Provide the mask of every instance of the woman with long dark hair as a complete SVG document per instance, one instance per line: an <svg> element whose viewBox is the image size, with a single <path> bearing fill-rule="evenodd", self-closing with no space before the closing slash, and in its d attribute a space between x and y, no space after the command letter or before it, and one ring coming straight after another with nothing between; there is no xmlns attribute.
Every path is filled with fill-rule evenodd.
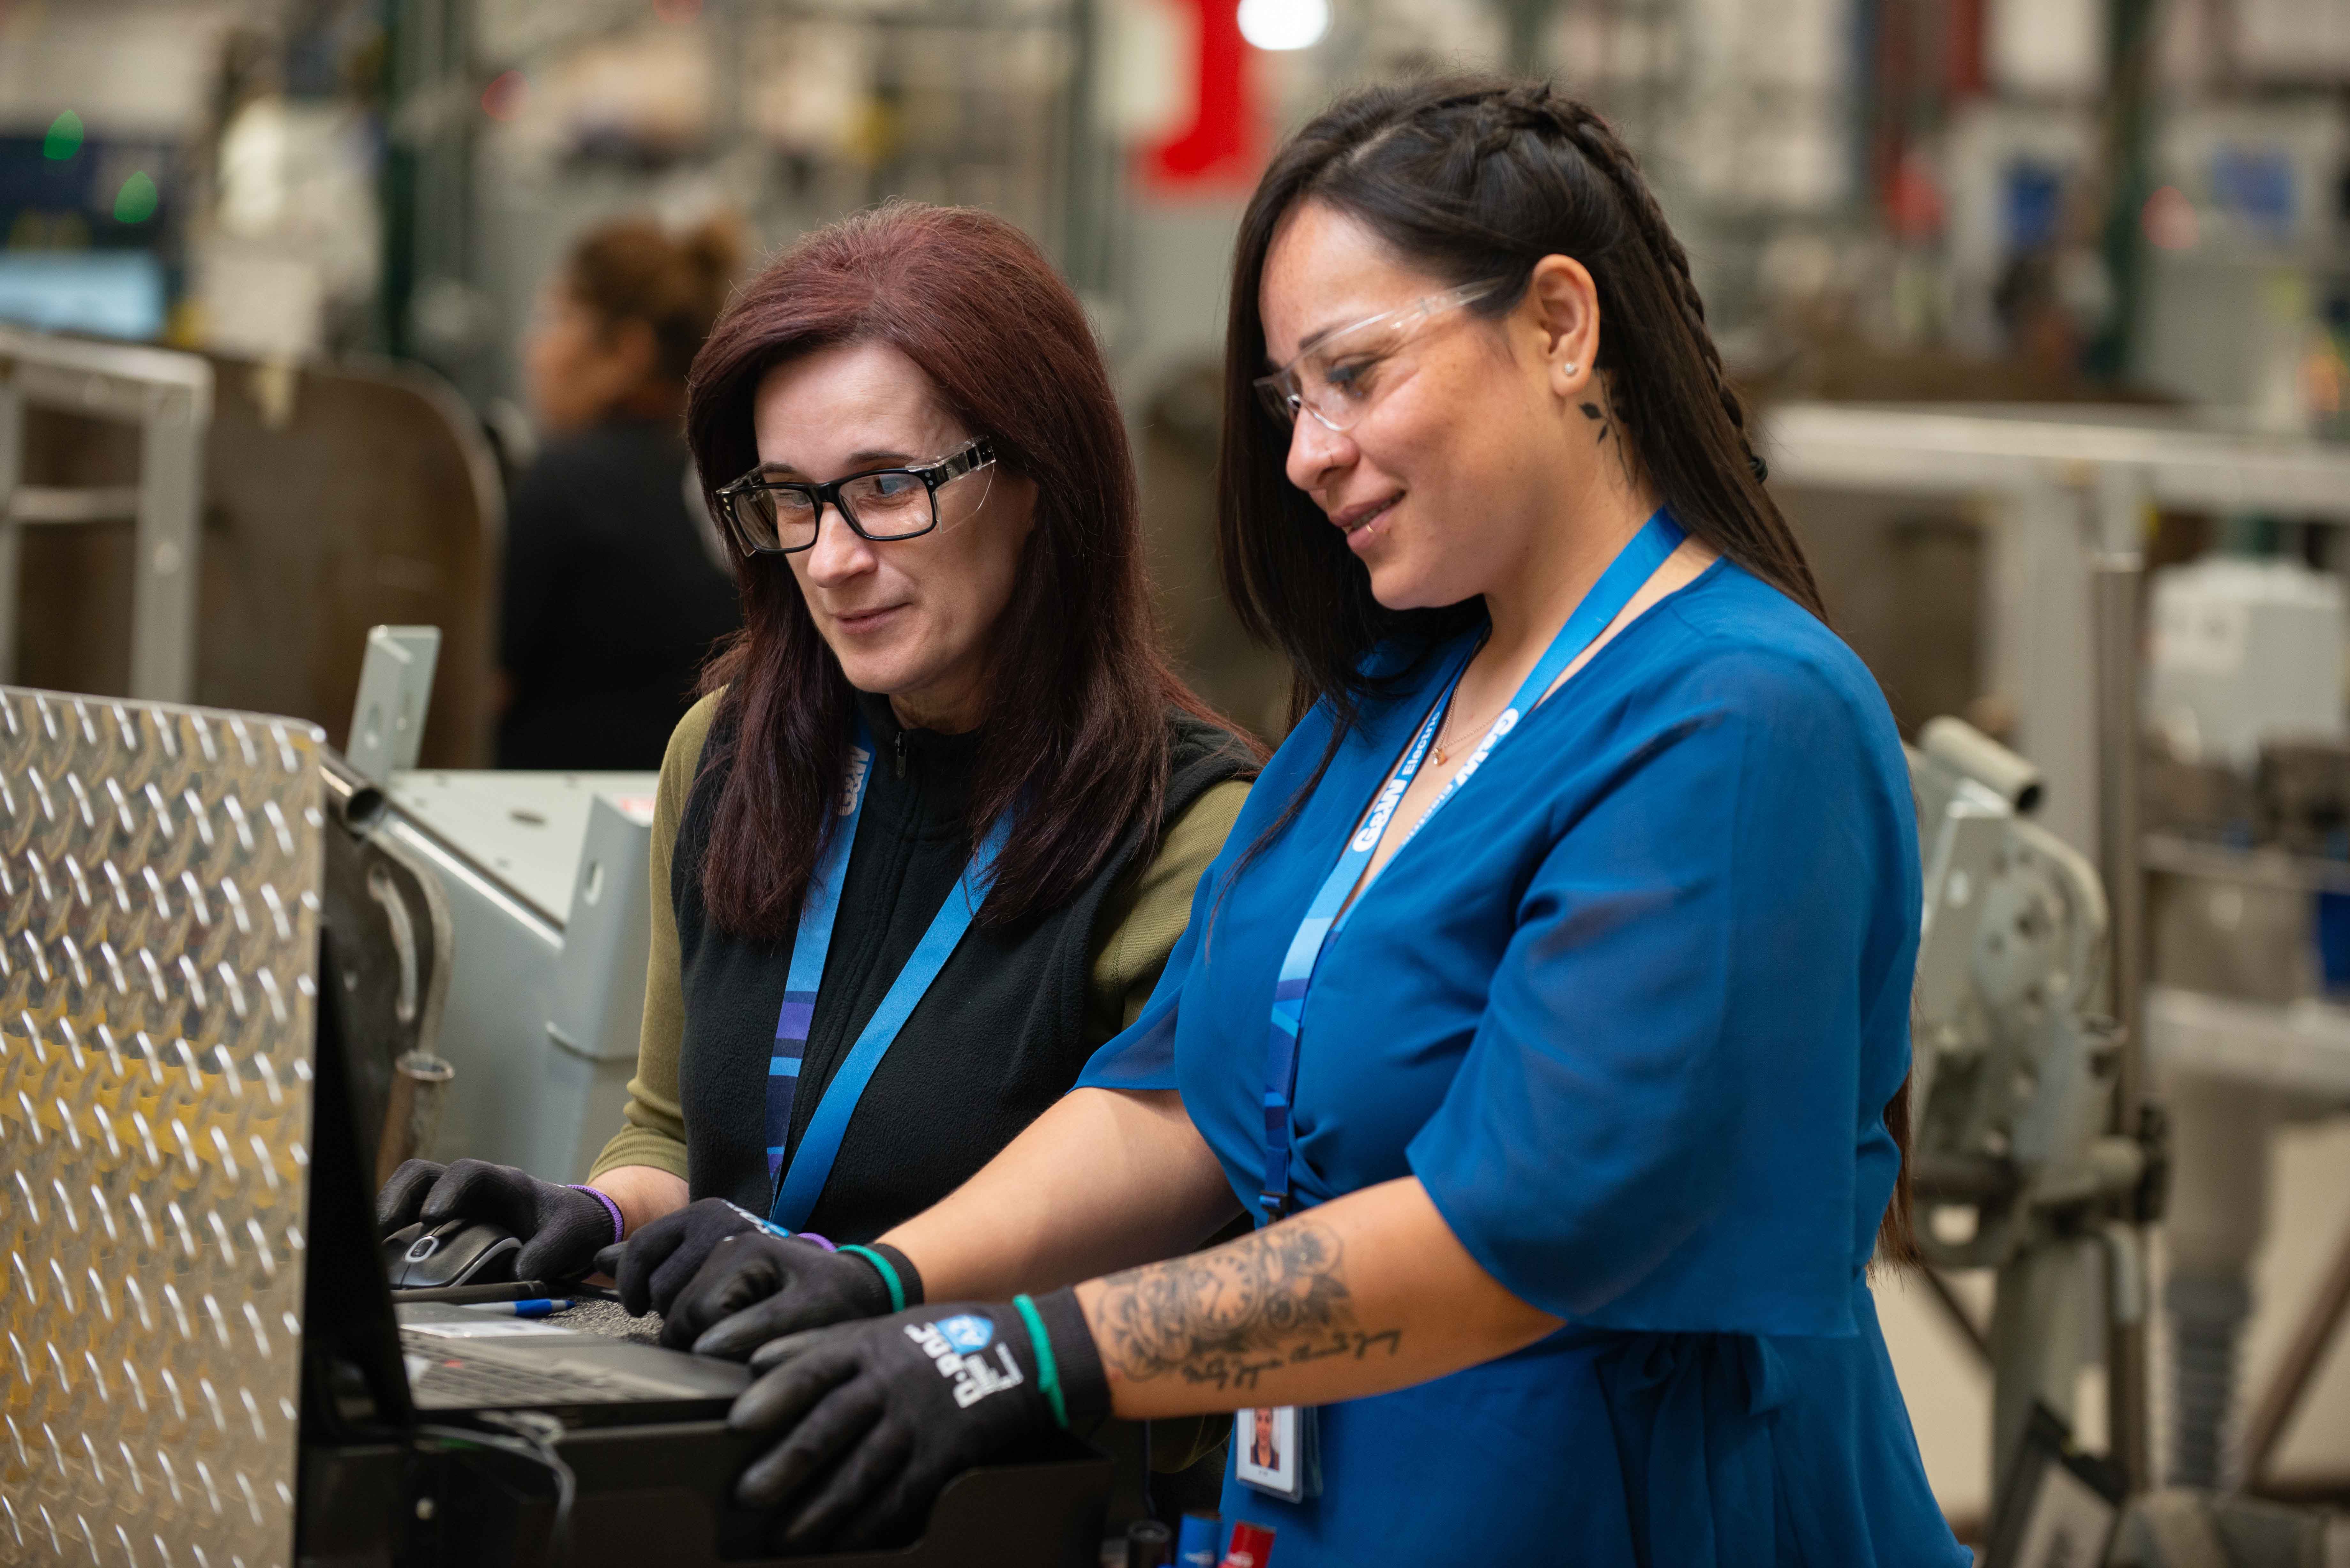
<svg viewBox="0 0 2350 1568"><path fill-rule="evenodd" d="M378 1201L382 1229L484 1218L522 1236L521 1278L569 1278L624 1239L618 1284L631 1311L660 1308L671 1345L777 1286L877 1312L922 1299L918 1270L875 1237L951 1192L1068 1088L1092 1051L1137 1016L1185 921L1193 886L1236 815L1261 753L1199 702L1163 660L1151 625L1132 464L1108 379L1075 296L1017 228L976 211L896 203L817 231L785 252L734 297L693 362L685 414L687 440L733 547L745 620L669 742L654 812L651 955L639 1061L619 1130L577 1188L474 1160L403 1165ZM715 1248L738 1236L697 1293L684 1289Z"/></svg>
<svg viewBox="0 0 2350 1568"><path fill-rule="evenodd" d="M1823 623L1800 549L1760 483L1680 250L1628 153L1597 116L1539 86L1470 80L1358 93L1312 121L1275 157L1242 223L1231 302L1221 523L1230 590L1252 624L1290 652L1310 706L1260 780L1144 1014L1096 1057L1076 1091L948 1201L889 1232L939 1296L976 1299L767 1344L733 1421L777 1438L737 1484L792 1539L857 1538L923 1502L953 1469L1022 1432L1089 1418L1271 1407L1298 1462L1228 1480L1223 1513L1274 1529L1277 1563L1572 1562L1578 1564L1965 1563L1929 1490L1865 1280L1878 1238L1904 1251L1902 1101L1920 880L1904 761L1892 719L1866 670ZM1248 1239L1189 1256L1180 1248L1237 1209L1259 1222Z"/></svg>

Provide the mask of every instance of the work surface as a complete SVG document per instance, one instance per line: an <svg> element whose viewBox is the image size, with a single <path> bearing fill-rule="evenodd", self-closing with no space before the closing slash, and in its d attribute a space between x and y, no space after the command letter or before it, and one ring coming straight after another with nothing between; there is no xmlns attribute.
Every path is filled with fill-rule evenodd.
<svg viewBox="0 0 2350 1568"><path fill-rule="evenodd" d="M576 1331L650 1345L659 1345L663 1320L660 1313L649 1313L642 1317L630 1317L618 1302L585 1301L568 1311L547 1320L550 1324Z"/></svg>

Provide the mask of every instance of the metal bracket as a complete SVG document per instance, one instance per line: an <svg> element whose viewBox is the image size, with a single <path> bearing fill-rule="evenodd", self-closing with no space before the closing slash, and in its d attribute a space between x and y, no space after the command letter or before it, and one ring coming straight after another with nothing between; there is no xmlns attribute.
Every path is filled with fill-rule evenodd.
<svg viewBox="0 0 2350 1568"><path fill-rule="evenodd" d="M398 627L380 625L369 630L345 754L352 769L378 785L388 785L393 774L416 768L442 635L437 627Z"/></svg>
<svg viewBox="0 0 2350 1568"><path fill-rule="evenodd" d="M640 958L650 944L650 899L647 894L650 843L650 825L623 810L609 797L593 800L563 940L556 1013L546 1024L547 1036L557 1045L588 1061L634 1061L638 1055L641 1025L641 994L633 1005L610 1005L610 977L618 968L642 968Z"/></svg>

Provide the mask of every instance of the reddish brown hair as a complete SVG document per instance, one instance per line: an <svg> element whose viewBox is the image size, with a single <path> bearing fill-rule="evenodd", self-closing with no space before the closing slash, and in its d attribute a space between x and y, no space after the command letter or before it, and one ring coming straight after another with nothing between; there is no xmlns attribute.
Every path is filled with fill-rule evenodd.
<svg viewBox="0 0 2350 1568"><path fill-rule="evenodd" d="M775 261L732 301L694 362L688 384L687 437L704 485L725 484L758 464L752 409L760 380L777 364L835 345L872 340L894 345L925 371L941 405L1037 489L1035 524L1022 550L1017 584L990 645L992 706L983 722L969 831L974 845L1002 814L1020 807L981 919L1000 924L1065 903L1103 866L1130 829L1156 836L1170 767L1169 706L1229 727L1180 681L1160 650L1149 601L1133 465L1109 379L1077 299L1030 240L1009 223L976 210L894 202L810 233ZM739 722L702 872L705 900L721 928L787 940L824 836L837 819L826 807L847 761L854 694L780 557L737 560L745 625L703 674Z"/></svg>

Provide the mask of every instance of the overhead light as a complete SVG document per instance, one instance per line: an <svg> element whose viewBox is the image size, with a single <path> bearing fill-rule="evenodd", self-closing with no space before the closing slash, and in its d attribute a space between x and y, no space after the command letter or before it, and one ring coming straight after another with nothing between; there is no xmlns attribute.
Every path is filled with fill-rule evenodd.
<svg viewBox="0 0 2350 1568"><path fill-rule="evenodd" d="M1316 44L1326 34L1331 17L1329 0L1239 0L1238 25L1244 40L1261 51L1289 51L1305 48Z"/></svg>

